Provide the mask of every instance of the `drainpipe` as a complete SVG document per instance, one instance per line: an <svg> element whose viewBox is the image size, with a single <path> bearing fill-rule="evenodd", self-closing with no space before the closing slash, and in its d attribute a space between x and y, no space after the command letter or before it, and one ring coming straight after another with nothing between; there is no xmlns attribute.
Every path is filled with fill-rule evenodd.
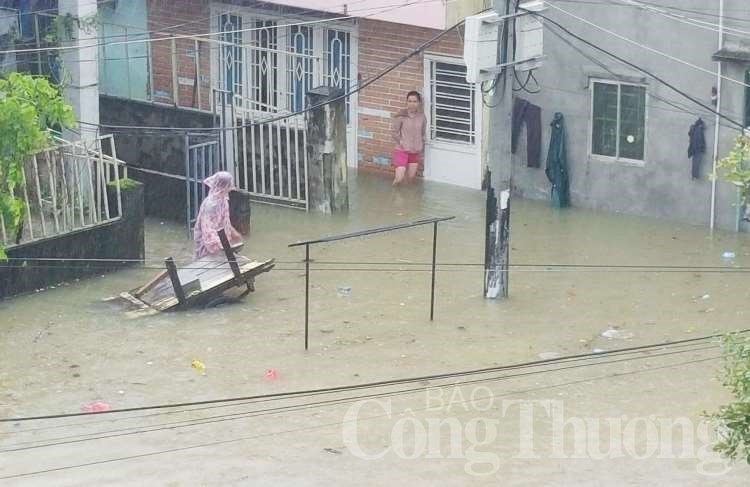
<svg viewBox="0 0 750 487"><path fill-rule="evenodd" d="M719 149L720 117L717 113L721 111L722 66L722 61L719 59L717 70L717 99L716 108L717 114L715 118L712 177L711 198L710 228L712 231L715 227L716 205L717 173L717 166ZM719 0L719 23L718 46L719 51L723 48L724 15L724 0Z"/></svg>

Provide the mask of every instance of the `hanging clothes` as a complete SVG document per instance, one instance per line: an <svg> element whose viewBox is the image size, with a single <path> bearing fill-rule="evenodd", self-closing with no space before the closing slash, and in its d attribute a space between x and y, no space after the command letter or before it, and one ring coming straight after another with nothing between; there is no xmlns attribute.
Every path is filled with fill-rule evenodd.
<svg viewBox="0 0 750 487"><path fill-rule="evenodd" d="M514 102L512 118L511 152L515 154L517 149L518 139L521 131L521 127L525 122L527 131L527 167L540 168L541 144L542 131L541 128L541 108L521 98L515 98Z"/></svg>
<svg viewBox="0 0 750 487"><path fill-rule="evenodd" d="M570 203L569 190L569 178L567 160L564 120L562 113L556 112L550 125L551 127L551 134L547 158L547 164L545 172L549 181L552 184L551 193L552 206L559 208L567 207Z"/></svg>
<svg viewBox="0 0 750 487"><path fill-rule="evenodd" d="M705 124L701 117L690 127L688 134L689 138L688 156L692 162L692 169L691 173L693 179L700 179L700 169L706 149L705 132Z"/></svg>

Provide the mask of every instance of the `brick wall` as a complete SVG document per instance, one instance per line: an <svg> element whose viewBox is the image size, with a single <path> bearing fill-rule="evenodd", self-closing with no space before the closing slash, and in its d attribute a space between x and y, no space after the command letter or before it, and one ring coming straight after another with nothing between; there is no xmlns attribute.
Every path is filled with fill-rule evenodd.
<svg viewBox="0 0 750 487"><path fill-rule="evenodd" d="M405 95L410 90L424 91L424 55L417 55L381 79L359 92L359 108L360 106L358 147L359 153L359 167L365 169L392 171L391 158L393 147L391 136L391 116L405 106ZM416 27L369 19L361 19L359 26L359 74L362 80L375 76L440 32L436 30ZM449 56L462 57L463 45L458 34L454 31L427 49L427 52Z"/></svg>
<svg viewBox="0 0 750 487"><path fill-rule="evenodd" d="M188 39L178 39L173 41L156 41L151 43L152 62L151 66L154 100L158 102L175 103L173 83L173 49L175 52L177 77L182 81L178 83L178 105L182 107L200 108L209 109L210 85L210 46L205 42L198 42L199 75L196 80L195 41ZM206 0L148 0L148 30L160 33L152 36L157 38L175 34L184 35L210 32L217 27L210 22L210 2ZM200 106L198 98L198 82L200 86ZM180 27L170 28L177 25Z"/></svg>

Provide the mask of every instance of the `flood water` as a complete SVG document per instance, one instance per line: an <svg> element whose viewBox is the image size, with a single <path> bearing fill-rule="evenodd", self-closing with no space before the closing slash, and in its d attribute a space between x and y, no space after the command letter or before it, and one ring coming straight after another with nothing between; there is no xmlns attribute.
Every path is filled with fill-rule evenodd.
<svg viewBox="0 0 750 487"><path fill-rule="evenodd" d="M81 411L82 405L100 400L118 408L307 389L433 374L696 337L748 327L749 274L729 271L731 267L750 267L750 237L662 221L578 209L554 210L546 202L512 201L510 298L491 302L482 298L484 194L430 182L396 190L382 177L361 175L352 181L350 213L332 216L264 205L253 206L252 233L242 253L257 260L276 258L277 268L257 278L256 291L239 304L129 319L103 299L137 287L162 268L165 256L187 263L193 248L183 225L155 220L147 221L147 265L0 302L0 418ZM0 477L74 465L54 485L135 485L126 478L152 478L150 485L247 485L247 460L261 485L329 485L337 482L336 471L366 468L350 454L319 458L322 446L341 447L341 426L311 433L272 435L275 427L342 418L342 411L320 407L308 415L287 413L262 426L246 423L112 439L0 453ZM586 414L679 415L695 418L729 399L717 379L720 362L712 361L618 381L614 379L576 387L577 407ZM705 478L677 460L652 461L640 472L629 462L602 462L510 461L506 485L595 485L591 471L608 472L609 485L704 485ZM429 322L431 226L425 226L311 247L310 350L304 351L304 249L287 247L293 242L429 217L456 216L438 227L435 321ZM388 459L372 465L380 471L377 482L462 485L468 478L461 462ZM153 459L117 461L105 469L84 463L130 456L212 438L241 437L249 429L272 429L268 447L255 440L233 444L217 458L218 448L159 455ZM0 448L81 433L46 420L39 431L29 431L40 424L0 423ZM645 362L610 364L597 371L571 371L566 379L675 365L680 358L653 358ZM7 480L7 485L49 485L52 473ZM542 384L554 387L559 377L546 376L514 381L519 388ZM722 485L746 485L747 473L736 469L724 476ZM199 469L196 460L205 457L225 461L225 470ZM716 358L718 349L691 352L690 358ZM194 359L207 365L204 377L189 366ZM157 419L142 419L128 426L159 424ZM614 340L601 335L608 329L620 332ZM721 257L728 250L737 256L729 262ZM497 477L482 478L486 483L497 485ZM371 433L377 437L378 423L371 423Z"/></svg>

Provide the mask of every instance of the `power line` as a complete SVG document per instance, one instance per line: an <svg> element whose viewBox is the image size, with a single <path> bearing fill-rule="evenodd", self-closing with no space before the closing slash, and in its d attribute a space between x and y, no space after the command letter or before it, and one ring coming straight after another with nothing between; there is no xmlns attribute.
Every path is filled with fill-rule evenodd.
<svg viewBox="0 0 750 487"><path fill-rule="evenodd" d="M391 392L386 392L346 397L286 406L281 406L237 413L232 413L193 419L163 423L145 427L138 426L59 437L14 443L8 448L1 449L0 453L6 453L30 450L127 436L205 425L282 413L302 410L318 406L331 405L335 406L372 398L389 397L410 394L430 389L463 386L492 382L502 381L554 372L558 372L640 360L650 360L656 358L715 349L715 346L699 346L676 351L650 354L644 356L624 358L539 370L438 385L428 385Z"/></svg>
<svg viewBox="0 0 750 487"><path fill-rule="evenodd" d="M597 65L606 71L616 79L619 75L603 62L595 57L587 53L567 39L563 35L552 28L548 27L548 31L554 35L562 42L590 61ZM657 106L654 104L647 104L651 108L683 113L699 117L709 112L699 113L689 110L683 106L679 105L675 102L659 96L651 92L647 92L648 96L676 108L676 110L672 110ZM587 93L569 90L551 86L543 85L543 88L557 91L586 96ZM734 129L736 127L725 124L720 124L722 127ZM731 115L737 115L735 112ZM715 115L713 112L709 114Z"/></svg>
<svg viewBox="0 0 750 487"><path fill-rule="evenodd" d="M221 404L180 410L164 411L142 415L123 417L114 417L98 420L87 420L74 423L57 424L53 426L46 426L34 428L12 430L7 433L10 435L18 435L26 433L52 430L63 428L87 427L97 424L108 424L125 421L136 420L200 411L212 410L249 405L256 405L275 401L275 399L268 399L226 404ZM506 377L513 378L508 376L483 379L477 379L458 383L454 382L444 385L431 385L393 392L374 394L370 397L388 395L399 395L424 389L428 387L445 387L458 384L464 385L496 380ZM181 424L193 421L200 421L206 419L214 419L230 417L242 414L246 414L249 412L241 412L207 417L159 424L159 426L174 424ZM670 346L669 349L682 348L683 352L696 351L712 348L690 343ZM107 432L126 431L139 428L135 427L123 428L96 433L74 435L69 438L94 435ZM639 351L633 351L610 355L618 357L643 353ZM568 361L560 363L574 363L590 359L586 358ZM540 372L552 372L564 369L545 369ZM30 444L45 440L36 440L17 444ZM611 361L607 362L599 362L593 365L602 364L606 365L616 362ZM306 397L316 397L324 394L312 394ZM648 355L648 359L657 355ZM671 352L668 354L675 354L679 352Z"/></svg>
<svg viewBox="0 0 750 487"><path fill-rule="evenodd" d="M633 0L608 0L608 3L615 5L619 2L621 4L625 4L650 12L656 13L661 16L682 23L714 32L721 32L719 25L701 20L692 18L679 14L672 13L656 6ZM746 38L750 36L750 32L734 28L730 26L724 26L723 30L726 34L741 38Z"/></svg>
<svg viewBox="0 0 750 487"><path fill-rule="evenodd" d="M333 426L340 426L344 421L300 428L251 436L217 441L195 445L187 446L111 459L48 469L1 477L0 480L18 478L79 468L99 465L184 451L201 448L224 445L238 442L251 440L274 435L327 428ZM586 383L591 381L632 375L679 366L689 365L716 360L721 357L709 357L711 358L700 359L662 366L646 370L632 371L614 375L605 375L594 378L588 378L550 386L544 386L503 394L502 396L524 393L542 391L565 386ZM494 393L492 397L478 397L455 401L451 401L451 405L477 402L495 397ZM387 414L363 418L356 418L357 421L369 420L387 417ZM418 409L411 409L411 411L427 411L429 407Z"/></svg>
<svg viewBox="0 0 750 487"><path fill-rule="evenodd" d="M415 56L422 53L425 49L434 44L451 32L463 25L464 20L442 31L382 71L363 82L355 85L356 87L319 104L310 106L301 110L279 115L228 127L210 127L206 128L145 126L96 124L78 121L82 124L106 129L127 130L144 130L178 132L190 132L199 133L228 131L251 127L279 121L294 117L347 98L369 86L385 76Z"/></svg>
<svg viewBox="0 0 750 487"><path fill-rule="evenodd" d="M719 334L700 337L624 348L606 352L577 354L551 359L544 359L509 365L484 368L448 373L373 382L362 384L268 394L168 404L135 407L90 413L86 412L57 414L16 418L0 418L0 423L13 422L19 422L77 417L174 408L266 399L288 398L313 394L340 392L363 389L367 389L409 383L469 376L536 366L570 360L585 358L605 356L609 354L626 352L638 350L646 350L688 343L719 339L725 335ZM739 334L749 333L750 329L746 329L735 332Z"/></svg>
<svg viewBox="0 0 750 487"><path fill-rule="evenodd" d="M545 3L555 9L577 20L619 39L646 50L705 73L716 76L716 72L709 70L646 45L633 40L603 27L586 19L555 5L550 0ZM722 75L722 79L739 85L750 89L750 85L742 81ZM549 19L550 18L537 12L528 11L532 14L548 20L563 29L565 29L562 25ZM597 49L602 49L597 46Z"/></svg>
<svg viewBox="0 0 750 487"><path fill-rule="evenodd" d="M541 18L550 23L556 26L570 36L607 55L647 75L663 84L682 96L705 109L711 113L722 118L741 130L745 129L744 124L737 121L721 113L680 89L648 70L613 53L588 40L574 33L558 22L538 12L526 10L531 14ZM589 23L587 20L581 18L584 22ZM715 73L710 74L715 75Z"/></svg>
<svg viewBox="0 0 750 487"><path fill-rule="evenodd" d="M164 41L179 40L193 40L196 38L229 35L250 32L267 30L269 27L250 27L252 28L238 29L204 33L176 35L154 38L152 37L107 43L98 42L93 44L69 46L54 46L43 48L16 49L0 51L0 54L44 52L77 50L88 49L103 46L111 47L123 45L151 43ZM439 1L443 0L413 0L409 2L392 5L373 12L367 15L346 15L342 16L276 25L275 28L299 26L311 25L346 20L370 17L395 10L419 4Z"/></svg>

